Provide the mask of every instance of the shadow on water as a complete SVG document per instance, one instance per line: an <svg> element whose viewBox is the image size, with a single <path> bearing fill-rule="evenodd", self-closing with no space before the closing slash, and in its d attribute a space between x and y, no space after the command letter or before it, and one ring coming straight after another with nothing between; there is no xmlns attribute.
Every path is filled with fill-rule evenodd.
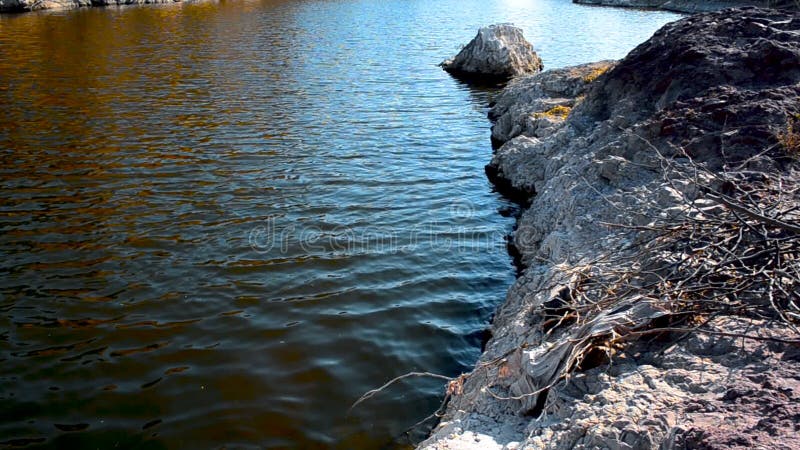
<svg viewBox="0 0 800 450"><path fill-rule="evenodd" d="M502 217L513 218L515 223L525 207L529 206L531 197L534 193L523 191L512 186L508 180L498 176L497 169L489 164L484 166L485 175L492 185L492 190L511 202L497 210ZM473 105L485 105L482 110L487 112L486 116L488 121L488 109L494 104L493 97L500 93L510 80L493 77L479 77L449 72L450 76L464 88L468 90ZM513 232L516 228L515 224L511 231L504 236L507 251L513 262L516 276L521 276L524 270L521 254L513 242ZM491 335L489 326L481 332L480 346L482 352ZM492 148L496 151L499 147L492 139Z"/></svg>

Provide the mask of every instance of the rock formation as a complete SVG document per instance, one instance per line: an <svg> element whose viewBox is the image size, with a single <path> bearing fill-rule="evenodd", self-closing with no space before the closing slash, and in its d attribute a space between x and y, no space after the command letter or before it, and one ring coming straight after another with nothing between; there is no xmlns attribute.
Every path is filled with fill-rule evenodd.
<svg viewBox="0 0 800 450"><path fill-rule="evenodd" d="M0 0L0 13L17 12L22 12L51 9L71 9L90 6L116 6L140 4L155 4L179 2L182 0Z"/></svg>
<svg viewBox="0 0 800 450"><path fill-rule="evenodd" d="M91 0L0 0L0 12L19 12L46 9L69 9L84 6L91 6Z"/></svg>
<svg viewBox="0 0 800 450"><path fill-rule="evenodd" d="M502 143L486 171L528 200L512 239L525 268L492 321L492 336L474 371L448 385L450 399L444 418L419 449L553 449L796 448L800 429L800 338L798 334L800 275L781 276L799 271L800 214L791 210L800 206L800 14L745 8L693 16L668 25L586 86L576 81L591 65L544 73L512 83L494 106L495 140ZM536 117L556 104L572 110L543 126ZM763 267L747 273L755 259L763 262Z"/></svg>
<svg viewBox="0 0 800 450"><path fill-rule="evenodd" d="M444 69L453 74L468 78L506 79L523 74L534 73L542 70L542 62L530 43L526 41L520 29L508 24L500 24L481 28L478 32L477 36L452 59L444 61L441 65Z"/></svg>
<svg viewBox="0 0 800 450"><path fill-rule="evenodd" d="M796 9L796 5L793 0L710 0L706 1L690 0L573 0L573 3L591 5L618 7L658 9L676 12L693 13L711 12L734 7L754 6L768 8L781 8Z"/></svg>
<svg viewBox="0 0 800 450"><path fill-rule="evenodd" d="M567 68L551 70L539 74L522 76L512 79L504 90L494 99L493 106L489 113L489 118L495 122L492 128L492 140L497 146L519 135L542 138L550 135L562 124L578 99L583 96L587 87L600 75L613 66L614 61L603 61Z"/></svg>

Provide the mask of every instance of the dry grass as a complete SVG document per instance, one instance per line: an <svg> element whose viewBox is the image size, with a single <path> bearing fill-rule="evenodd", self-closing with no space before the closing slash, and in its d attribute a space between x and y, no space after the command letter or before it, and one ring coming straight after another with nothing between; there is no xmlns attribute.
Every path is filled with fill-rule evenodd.
<svg viewBox="0 0 800 450"><path fill-rule="evenodd" d="M787 154L796 158L800 158L800 114L796 114L787 121L786 130L778 135L778 140L782 147L783 147Z"/></svg>
<svg viewBox="0 0 800 450"><path fill-rule="evenodd" d="M600 67L595 69L583 77L583 82L590 83L597 79L598 77L607 71L611 68L610 64L609 66Z"/></svg>
<svg viewBox="0 0 800 450"><path fill-rule="evenodd" d="M533 118L549 118L554 119L565 120L571 112L572 108L562 105L558 105L544 112L535 113Z"/></svg>

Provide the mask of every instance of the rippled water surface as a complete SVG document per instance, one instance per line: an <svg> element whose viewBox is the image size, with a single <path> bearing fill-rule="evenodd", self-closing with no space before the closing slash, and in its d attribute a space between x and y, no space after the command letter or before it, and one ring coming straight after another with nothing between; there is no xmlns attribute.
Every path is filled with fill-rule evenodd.
<svg viewBox="0 0 800 450"><path fill-rule="evenodd" d="M485 107L493 91L461 85L435 66L472 37L479 25L510 21L522 26L549 68L623 55L675 14L581 7L564 0L393 0L263 1L214 2L0 16L0 445L63 448L393 448L410 443L404 431L438 407L442 381L411 379L347 412L356 397L391 378L413 370L453 375L468 370L478 357L487 322L515 276L503 239L512 227L511 204L493 192L482 171L491 154Z"/></svg>

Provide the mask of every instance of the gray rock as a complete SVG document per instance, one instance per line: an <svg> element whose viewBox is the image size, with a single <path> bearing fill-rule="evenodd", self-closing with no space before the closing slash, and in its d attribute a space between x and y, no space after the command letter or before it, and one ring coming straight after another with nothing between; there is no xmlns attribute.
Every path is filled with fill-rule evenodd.
<svg viewBox="0 0 800 450"><path fill-rule="evenodd" d="M18 12L22 12L53 9L72 9L81 7L98 6L116 6L146 4L156 4L175 3L183 0L0 0L0 13Z"/></svg>
<svg viewBox="0 0 800 450"><path fill-rule="evenodd" d="M175 3L183 1L181 0L91 0L93 6L115 6L130 5L153 4L158 4Z"/></svg>
<svg viewBox="0 0 800 450"><path fill-rule="evenodd" d="M577 66L545 71L537 74L521 76L513 79L495 99L488 116L495 121L492 130L492 142L497 146L519 135L541 138L553 134L564 122L571 110L585 93L588 86L614 65L614 61L602 61Z"/></svg>
<svg viewBox="0 0 800 450"><path fill-rule="evenodd" d="M521 30L509 24L498 24L479 29L477 36L452 59L444 61L441 65L447 71L460 76L471 77L506 79L524 74L537 72L543 69L542 62L530 43L526 41Z"/></svg>
<svg viewBox="0 0 800 450"><path fill-rule="evenodd" d="M791 0L677 0L573 0L573 3L579 4L631 8L638 8L659 9L669 11L687 13L694 13L711 12L729 8L750 6L778 8L796 8L796 4Z"/></svg>
<svg viewBox="0 0 800 450"><path fill-rule="evenodd" d="M19 12L40 10L47 9L71 9L86 6L91 6L91 0L0 0L0 13L7 12Z"/></svg>

